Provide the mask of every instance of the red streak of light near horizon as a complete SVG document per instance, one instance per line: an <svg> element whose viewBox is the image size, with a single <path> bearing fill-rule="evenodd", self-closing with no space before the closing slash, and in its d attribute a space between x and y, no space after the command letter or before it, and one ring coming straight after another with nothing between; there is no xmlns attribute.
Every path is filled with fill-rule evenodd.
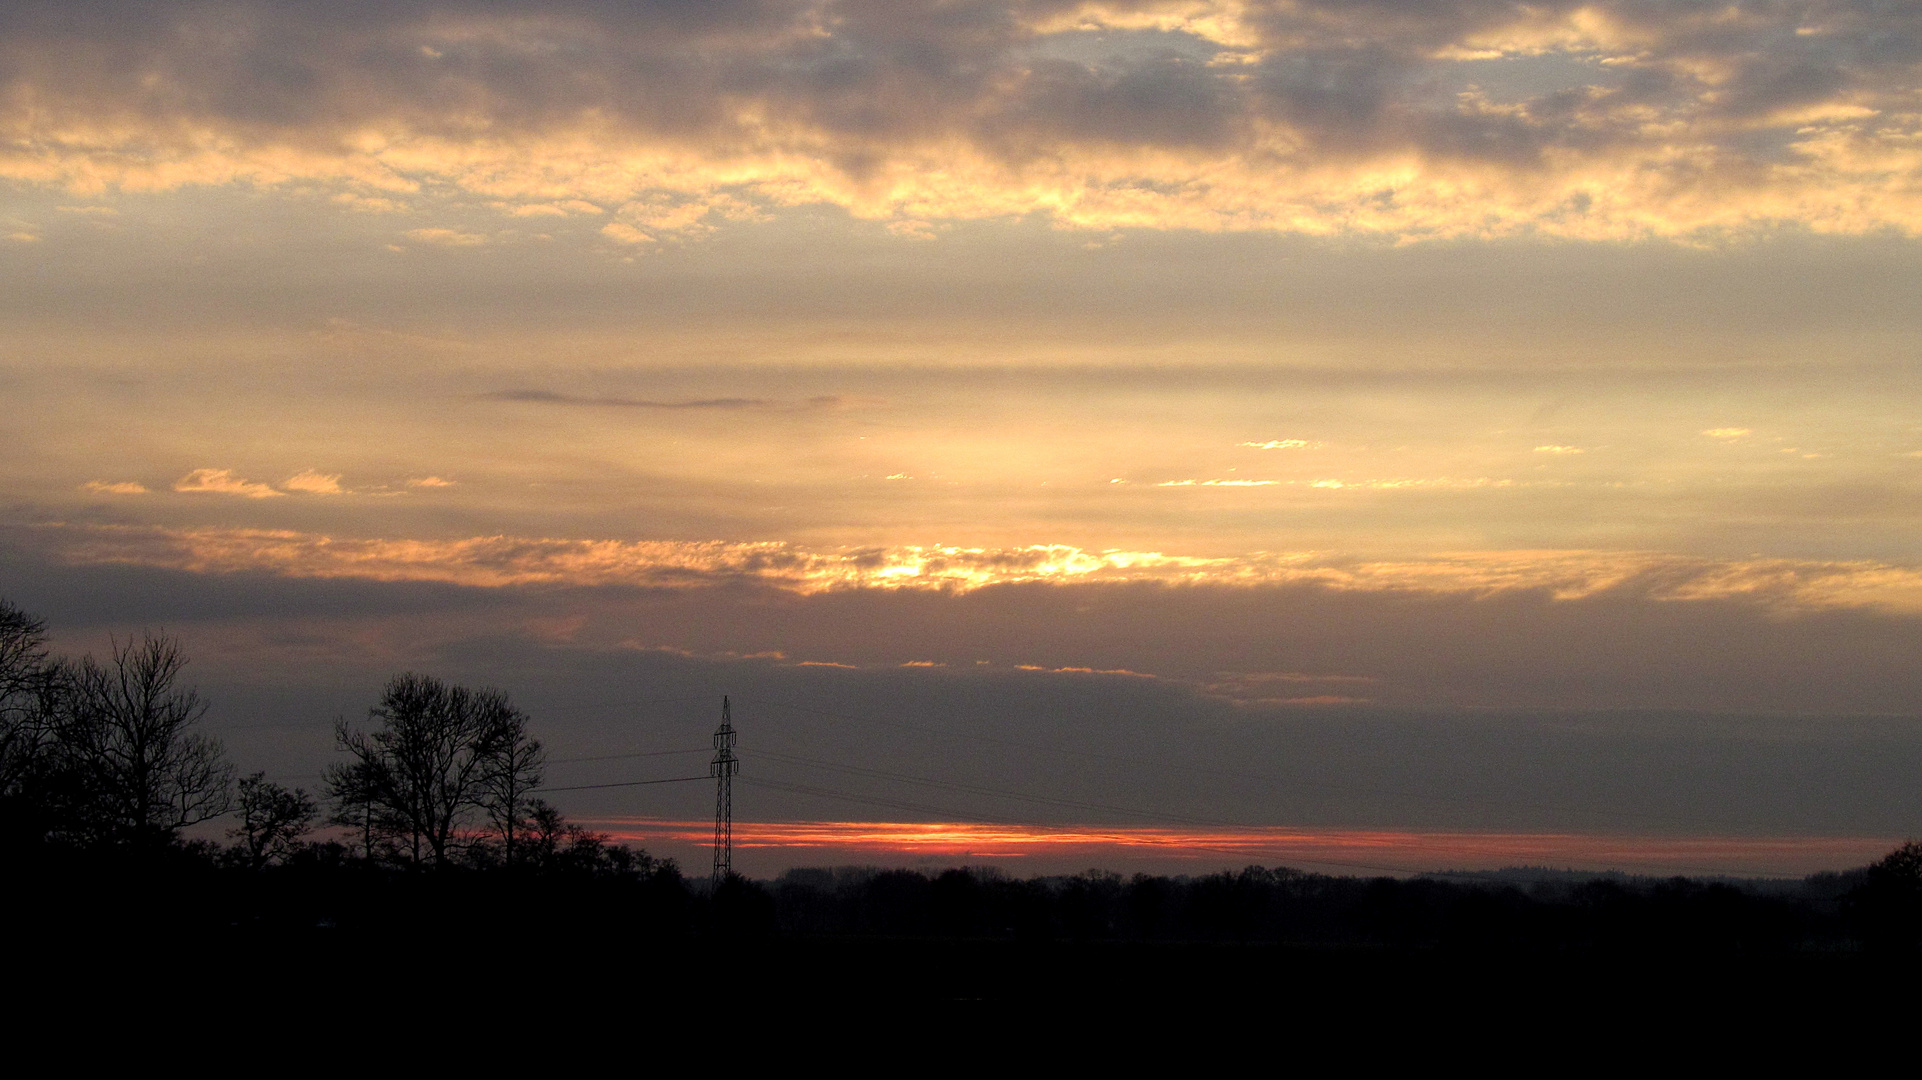
<svg viewBox="0 0 1922 1080"><path fill-rule="evenodd" d="M1280 827L1198 830L1152 827L1069 825L1050 827L941 822L805 821L734 824L734 849L741 854L785 854L802 859L963 859L1098 858L1215 863L1233 860L1399 869L1488 868L1522 864L1672 873L1801 873L1863 865L1900 842L1886 837L1694 836L1444 832ZM705 847L712 839L712 822L609 817L585 823L627 843Z"/></svg>

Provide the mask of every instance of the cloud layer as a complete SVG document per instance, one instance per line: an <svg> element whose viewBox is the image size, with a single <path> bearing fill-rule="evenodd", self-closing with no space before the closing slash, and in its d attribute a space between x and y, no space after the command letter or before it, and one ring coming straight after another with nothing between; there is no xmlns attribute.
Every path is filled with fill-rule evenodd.
<svg viewBox="0 0 1922 1080"><path fill-rule="evenodd" d="M206 2L102 3L16 3L0 14L0 177L85 191L241 183L330 192L348 206L376 211L477 199L522 219L589 214L612 245L699 234L785 206L826 203L924 237L939 220L1039 214L1062 226L1381 234L1409 238L1539 233L1581 238L1696 237L1788 224L1829 232L1922 231L1922 15L1912 6L1857 0L1729 3L1273 0L979 0L967 3L775 0L451 4ZM436 225L414 231L430 243L480 236Z"/></svg>
<svg viewBox="0 0 1922 1080"><path fill-rule="evenodd" d="M680 587L750 581L805 595L853 588L958 593L997 585L1146 583L1232 587L1313 586L1342 591L1482 596L1531 591L1570 601L1621 588L1658 601L1745 599L1787 609L1870 608L1903 612L1922 611L1922 570L1879 562L1776 559L1722 560L1648 552L1562 551L1464 552L1380 561L1314 552L1262 552L1230 557L1203 557L1120 550L1089 551L1066 545L991 548L884 546L819 549L786 542L636 541L489 536L454 539L364 539L285 530L60 524L39 530L44 542L72 565L124 564L208 573L266 572L286 577L436 583L473 587Z"/></svg>

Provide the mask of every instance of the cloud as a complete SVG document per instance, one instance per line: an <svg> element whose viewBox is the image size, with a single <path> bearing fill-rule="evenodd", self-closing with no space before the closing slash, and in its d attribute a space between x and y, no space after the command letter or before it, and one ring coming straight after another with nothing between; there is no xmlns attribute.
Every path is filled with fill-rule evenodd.
<svg viewBox="0 0 1922 1080"><path fill-rule="evenodd" d="M1248 479L1213 479L1197 481L1191 479L1187 480L1161 482L1158 486L1165 487L1186 487L1190 486L1211 487L1262 487L1283 485L1288 482L1271 479L1252 480Z"/></svg>
<svg viewBox="0 0 1922 1080"><path fill-rule="evenodd" d="M1363 593L1473 596L1537 593L1565 602L1633 586L1655 602L1742 600L1785 610L1861 608L1922 612L1922 567L1877 562L1776 559L1720 560L1650 552L1508 551L1449 553L1397 560L1371 560L1308 552L1206 557L1111 549L1097 552L1059 544L995 549L930 546L811 548L783 542L639 541L482 536L459 539L367 539L281 530L66 525L46 528L45 540L69 562L131 564L208 573L267 573L287 577L437 583L486 588L531 586L675 588L748 581L803 595L859 590L965 593L997 585L1088 584L1246 588L1306 586ZM261 497L272 488L233 479L223 470L200 470L207 487L183 488Z"/></svg>
<svg viewBox="0 0 1922 1080"><path fill-rule="evenodd" d="M1723 440L1734 440L1752 434L1751 429L1738 427L1722 427L1703 430L1701 434L1708 437Z"/></svg>
<svg viewBox="0 0 1922 1080"><path fill-rule="evenodd" d="M1286 486L1302 486L1322 490L1382 490L1386 491L1434 489L1445 490L1473 490L1487 488L1505 488L1535 485L1502 478L1477 477L1467 478L1441 477L1437 478L1395 478L1348 480L1326 478L1308 481L1265 479L1256 480L1227 478L1202 480L1188 479L1158 482L1156 487L1215 487L1232 488Z"/></svg>
<svg viewBox="0 0 1922 1080"><path fill-rule="evenodd" d="M408 487L423 488L442 488L456 486L459 482L437 476L431 475L426 477L411 478L406 482Z"/></svg>
<svg viewBox="0 0 1922 1080"><path fill-rule="evenodd" d="M505 203L495 203L495 208L503 210L512 216L521 217L565 217L584 214L597 215L605 212L601 206L580 200L568 200L560 203L531 203L517 206Z"/></svg>
<svg viewBox="0 0 1922 1080"><path fill-rule="evenodd" d="M1067 228L1249 230L1420 238L1549 235L1581 239L1699 238L1783 227L1830 233L1922 232L1922 113L1913 104L1922 18L1911 5L1849 0L1730 7L1617 0L1468 0L1445 4L1311 0L981 0L966 4L872 4L841 0L719 0L711 4L505 1L471 8L405 3L336 7L243 0L222 4L96 3L18 0L0 16L0 178L84 193L238 183L293 189L318 184L416 209L446 198L518 207L619 206L603 235L625 244L699 233L787 206L830 205L918 236L946 221L1040 214ZM479 234L421 228L423 243L479 243Z"/></svg>
<svg viewBox="0 0 1922 1080"><path fill-rule="evenodd" d="M174 483L173 490L177 492L231 495L257 499L282 496L286 494L266 484L248 481L235 476L231 470L204 468L194 470Z"/></svg>
<svg viewBox="0 0 1922 1080"><path fill-rule="evenodd" d="M1315 448L1323 444L1300 439L1284 439L1282 440L1270 440L1262 442L1243 442L1236 445L1240 447L1269 450L1305 448Z"/></svg>
<svg viewBox="0 0 1922 1080"><path fill-rule="evenodd" d="M149 490L142 484L132 481L114 482L95 480L82 484L81 489L88 492L98 494L127 495L147 494Z"/></svg>
<svg viewBox="0 0 1922 1080"><path fill-rule="evenodd" d="M1433 478L1393 478L1356 480L1322 479L1310 482L1308 487L1329 490L1357 489L1364 490L1417 490L1428 489L1451 490L1470 490L1527 486L1511 479L1483 477L1456 478L1452 477Z"/></svg>
<svg viewBox="0 0 1922 1080"><path fill-rule="evenodd" d="M445 228L419 228L406 231L408 237L419 242L443 246L476 246L486 243L486 237L477 234L465 233Z"/></svg>
<svg viewBox="0 0 1922 1080"><path fill-rule="evenodd" d="M653 236L629 224L621 222L612 222L600 229L601 234L611 239L624 244L635 245L651 244L657 242Z"/></svg>
<svg viewBox="0 0 1922 1080"><path fill-rule="evenodd" d="M347 493L340 485L340 474L323 474L309 468L292 476L282 482L281 487L287 491L326 495Z"/></svg>
<svg viewBox="0 0 1922 1080"><path fill-rule="evenodd" d="M1532 452L1537 453L1556 455L1577 455L1585 453L1584 449L1572 446L1556 444L1535 446Z"/></svg>
<svg viewBox="0 0 1922 1080"><path fill-rule="evenodd" d="M1190 580L1117 573L998 580L980 588L944 590L909 583L820 587L792 573L731 573L742 552L672 551L643 576L639 551L615 552L620 571L525 574L510 588L486 588L466 544L371 552L353 538L261 530L249 537L154 535L131 528L9 526L0 530L0 566L14 601L92 638L131 626L191 623L202 674L227 669L255 684L306 671L337 691L344 670L369 694L390 671L415 666L567 699L582 686L651 683L667 649L707 658L770 652L855 666L854 671L739 661L658 698L725 684L776 701L834 701L841 711L879 715L928 708L945 695L958 724L998 724L1011 739L1102 730L1124 712L1140 720L1120 741L1142 750L1183 717L1238 743L1286 720L1254 701L1324 696L1371 697L1378 707L1679 708L1788 714L1893 713L1921 733L1913 712L1922 681L1913 659L1922 643L1922 595L1915 567L1744 560L1713 562L1642 552L1466 552L1386 563L1314 553L1229 560ZM530 671L559 659L539 635L540 622L589 615L568 650L594 667L549 680ZM1354 728L1325 729L1302 717L1323 751L1378 758L1382 747ZM1432 715L1432 723L1405 711L1396 719L1451 738L1479 728L1487 717ZM1690 746L1754 722L1695 717L1676 730ZM1765 741L1784 756L1821 724L1782 718ZM353 548L343 567L300 562L277 544ZM1018 665L1146 672L1159 678L1019 672ZM884 568L877 552L814 550L826 562ZM785 679L781 672L841 673L853 680L830 687ZM492 538L495 566L513 563L512 538ZM1486 746L1529 760L1526 743L1495 739ZM1811 804L1837 797L1831 763ZM1605 723L1635 729L1649 721L1624 714ZM977 554L976 561L1029 555L1006 550ZM947 669L899 668L915 660L948 663ZM1570 731L1565 720L1534 712L1547 727ZM318 732L333 706L314 704ZM435 558L453 565L421 574Z"/></svg>
<svg viewBox="0 0 1922 1080"><path fill-rule="evenodd" d="M765 406L772 403L760 399L738 398L723 398L665 401L608 396L590 397L533 389L511 389L481 395L484 399L501 401L560 405L669 410L741 409Z"/></svg>

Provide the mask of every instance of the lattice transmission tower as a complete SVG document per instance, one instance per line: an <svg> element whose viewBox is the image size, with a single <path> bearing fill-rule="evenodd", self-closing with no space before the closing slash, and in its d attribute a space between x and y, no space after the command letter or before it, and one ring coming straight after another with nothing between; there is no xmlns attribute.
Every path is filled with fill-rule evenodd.
<svg viewBox="0 0 1922 1080"><path fill-rule="evenodd" d="M734 752L736 734L731 724L731 711L728 698L724 695L721 724L713 736L714 756L710 764L710 774L717 780L712 879L717 888L731 873L731 779L738 771L738 759Z"/></svg>

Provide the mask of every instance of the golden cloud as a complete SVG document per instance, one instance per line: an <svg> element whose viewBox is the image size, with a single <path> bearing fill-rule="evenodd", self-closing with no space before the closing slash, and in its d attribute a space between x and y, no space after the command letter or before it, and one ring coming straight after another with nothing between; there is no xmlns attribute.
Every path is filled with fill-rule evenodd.
<svg viewBox="0 0 1922 1080"><path fill-rule="evenodd" d="M452 247L476 246L486 243L486 237L477 234L465 233L445 228L419 228L406 231L406 235L417 242Z"/></svg>
<svg viewBox="0 0 1922 1080"><path fill-rule="evenodd" d="M341 474L324 474L312 469L306 469L292 476L282 482L281 487L288 491L310 494L346 494L340 484Z"/></svg>
<svg viewBox="0 0 1922 1080"><path fill-rule="evenodd" d="M172 489L177 492L230 495L254 499L278 497L286 494L266 484L249 481L238 477L229 469L202 468L194 470L175 482Z"/></svg>
<svg viewBox="0 0 1922 1080"><path fill-rule="evenodd" d="M169 190L191 185L328 186L388 208L476 198L519 216L620 209L601 234L624 245L703 232L783 206L827 204L925 238L943 221L1041 214L1062 227L1373 234L1407 239L1535 234L1594 240L1713 236L1780 225L1831 233L1922 232L1922 98L1915 78L1922 32L1913 9L1854 0L1728 9L1622 1L1353 5L1327 0L1148 0L1077 4L976 0L957 18L919 7L793 0L683 7L508 3L463 13L416 5L368 5L345 15L245 0L221 7L126 5L125 18L80 26L53 3L25 2L0 41L0 178L87 193ZM478 244L481 234L427 227L408 234L428 244ZM1090 59L1085 39L1097 31L1112 55Z"/></svg>
<svg viewBox="0 0 1922 1080"><path fill-rule="evenodd" d="M804 594L853 589L965 592L995 585L1156 583L1173 586L1255 587L1312 586L1338 590L1478 595L1536 591L1565 602L1625 588L1657 601L1744 600L1786 609L1865 608L1922 613L1922 568L1874 562L1773 559L1719 560L1650 552L1562 551L1457 552L1394 560L1367 560L1316 552L1260 552L1225 558L1049 545L1003 548L924 546L810 548L782 542L632 541L489 536L438 540L353 538L284 530L85 525L44 526L41 533L58 556L73 564L133 564L201 573L266 572L290 577L432 582L472 587L609 586L691 587L745 579Z"/></svg>
<svg viewBox="0 0 1922 1080"><path fill-rule="evenodd" d="M129 495L147 494L149 490L143 484L133 481L121 481L115 482L95 480L81 485L82 490L96 494Z"/></svg>

